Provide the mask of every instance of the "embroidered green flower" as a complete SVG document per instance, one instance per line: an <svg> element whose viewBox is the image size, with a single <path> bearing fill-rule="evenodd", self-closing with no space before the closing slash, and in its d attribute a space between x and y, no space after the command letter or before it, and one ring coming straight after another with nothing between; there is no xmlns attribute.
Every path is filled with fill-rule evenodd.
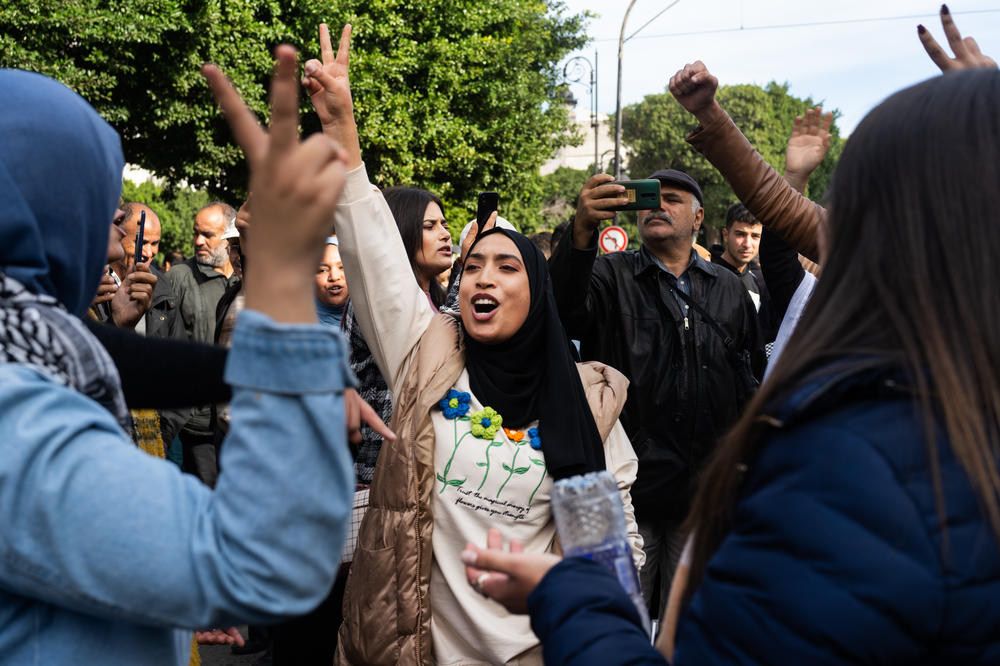
<svg viewBox="0 0 1000 666"><path fill-rule="evenodd" d="M470 415L471 427L471 432L475 437L487 440L492 440L502 425L502 418L493 408L486 406L483 410L474 413Z"/></svg>

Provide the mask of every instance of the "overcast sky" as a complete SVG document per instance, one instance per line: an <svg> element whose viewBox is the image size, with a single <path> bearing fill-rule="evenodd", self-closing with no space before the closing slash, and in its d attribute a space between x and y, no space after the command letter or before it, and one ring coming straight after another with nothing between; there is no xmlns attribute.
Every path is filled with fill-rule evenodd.
<svg viewBox="0 0 1000 666"><path fill-rule="evenodd" d="M848 133L874 105L896 90L935 75L938 70L926 56L917 37L916 25L922 22L942 45L946 45L937 12L940 5L922 0L698 0L680 0L625 44L623 62L622 105L638 102L647 94L663 92L670 76L686 63L701 58L722 84L788 82L792 94L825 102L827 108L839 108L843 115L839 123L844 134ZM592 42L579 53L593 61L595 49L598 55L598 109L603 113L615 112L618 37L628 0L564 0L570 12L590 11L597 15L586 28ZM975 37L983 52L1000 61L1000 0L958 0L948 5L963 35ZM625 28L628 37L674 0L637 0ZM578 119L587 117L589 100L586 89L574 84Z"/></svg>

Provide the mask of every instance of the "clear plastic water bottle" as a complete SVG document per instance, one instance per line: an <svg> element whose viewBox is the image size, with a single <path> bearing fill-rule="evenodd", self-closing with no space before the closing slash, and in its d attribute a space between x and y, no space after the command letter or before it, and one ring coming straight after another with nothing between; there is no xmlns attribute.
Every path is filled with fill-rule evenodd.
<svg viewBox="0 0 1000 666"><path fill-rule="evenodd" d="M552 506L559 538L565 555L569 557L584 557L602 565L615 575L636 606L647 635L651 635L651 625L629 545L622 501L614 478L608 471L599 471L558 480L554 485L551 495Z"/></svg>

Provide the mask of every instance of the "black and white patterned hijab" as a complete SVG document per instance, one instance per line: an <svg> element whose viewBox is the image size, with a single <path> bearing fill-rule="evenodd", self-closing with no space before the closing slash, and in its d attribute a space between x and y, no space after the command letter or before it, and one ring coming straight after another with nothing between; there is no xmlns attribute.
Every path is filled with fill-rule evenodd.
<svg viewBox="0 0 1000 666"><path fill-rule="evenodd" d="M106 351L85 327L82 319L93 299L107 259L110 226L121 189L123 161L118 135L85 100L62 84L39 74L0 68L0 294L0 362L17 363L36 368L55 381L88 396L110 411L128 434L131 428L118 373Z"/></svg>
<svg viewBox="0 0 1000 666"><path fill-rule="evenodd" d="M131 418L123 396L118 371L106 350L90 332L79 318L71 314L51 296L35 294L15 280L0 273L0 362L19 363L45 372L57 383L73 389L93 399L107 409L116 419L126 434L132 431Z"/></svg>

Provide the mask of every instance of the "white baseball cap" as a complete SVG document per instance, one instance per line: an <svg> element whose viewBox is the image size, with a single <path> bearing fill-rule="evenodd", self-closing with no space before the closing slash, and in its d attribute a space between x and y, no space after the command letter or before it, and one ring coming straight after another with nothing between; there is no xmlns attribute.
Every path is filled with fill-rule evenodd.
<svg viewBox="0 0 1000 666"><path fill-rule="evenodd" d="M503 217L498 216L496 222L496 226L513 231L518 231L515 226ZM459 249L463 246L468 233L475 223L475 220L472 220L464 227L460 235L459 244Z"/></svg>
<svg viewBox="0 0 1000 666"><path fill-rule="evenodd" d="M239 233L235 225L235 220L229 223L225 229L221 237L223 239L239 238Z"/></svg>

